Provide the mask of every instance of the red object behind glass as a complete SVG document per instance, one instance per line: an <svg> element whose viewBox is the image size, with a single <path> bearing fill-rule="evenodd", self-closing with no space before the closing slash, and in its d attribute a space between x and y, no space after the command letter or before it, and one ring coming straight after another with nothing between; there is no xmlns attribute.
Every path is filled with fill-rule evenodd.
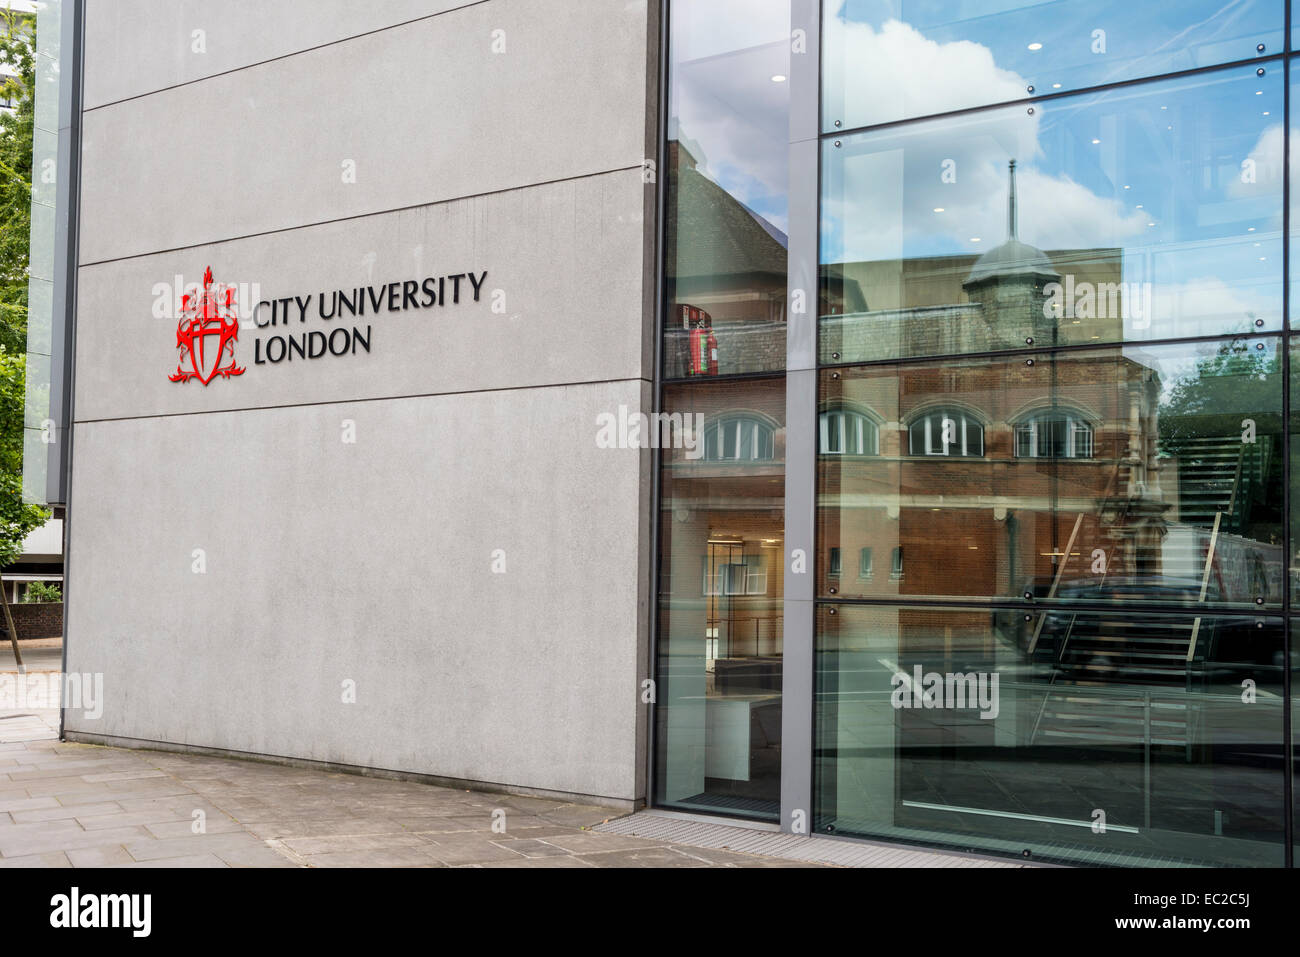
<svg viewBox="0 0 1300 957"><path fill-rule="evenodd" d="M705 311L697 307L683 305L679 307L683 328L690 329L688 375L695 376L718 375L718 343L711 327L711 316Z"/></svg>

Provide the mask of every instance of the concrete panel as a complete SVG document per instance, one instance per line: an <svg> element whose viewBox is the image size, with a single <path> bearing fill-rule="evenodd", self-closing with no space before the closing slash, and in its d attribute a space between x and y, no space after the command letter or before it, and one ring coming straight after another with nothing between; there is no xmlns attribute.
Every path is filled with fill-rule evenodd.
<svg viewBox="0 0 1300 957"><path fill-rule="evenodd" d="M85 103L87 109L226 72L466 5L469 0L384 0L380 3L358 3L350 0L90 0L86 13Z"/></svg>
<svg viewBox="0 0 1300 957"><path fill-rule="evenodd" d="M80 253L85 264L642 165L645 148L647 13L646 0L612 3L605 0L495 0L87 112L84 118ZM493 52L494 34L505 42L504 52Z"/></svg>
<svg viewBox="0 0 1300 957"><path fill-rule="evenodd" d="M638 701L640 556L648 485L644 452L596 448L596 415L640 403L643 385L636 381L78 425L70 517L75 584L68 596L68 671L104 674L104 715L96 721L70 710L66 725L73 731L286 756L630 800L636 798ZM356 681L356 704L341 701L346 680ZM495 548L505 551L505 574L491 570ZM356 443L342 442L344 419L355 422ZM204 571L195 573L195 549L203 549Z"/></svg>
<svg viewBox="0 0 1300 957"><path fill-rule="evenodd" d="M638 379L650 357L643 354L645 327L642 264L644 186L639 171L632 170L171 253L81 268L78 304L76 416L85 420L619 379ZM177 319L154 317L155 283L198 282L209 265L217 282L259 284L262 299L312 295L307 324L292 321L288 329L257 329L245 313L234 356L246 373L207 384L170 382L177 367ZM465 281L461 304L323 321L318 317L319 293L473 271L487 270L480 302L474 304ZM370 328L370 353L256 365L257 341L275 334L330 331L338 326Z"/></svg>

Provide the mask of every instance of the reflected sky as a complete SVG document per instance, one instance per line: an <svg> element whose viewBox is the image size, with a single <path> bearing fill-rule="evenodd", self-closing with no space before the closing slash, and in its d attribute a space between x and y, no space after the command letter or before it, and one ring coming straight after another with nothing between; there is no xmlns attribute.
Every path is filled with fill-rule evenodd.
<svg viewBox="0 0 1300 957"><path fill-rule="evenodd" d="M1019 238L1046 252L1093 250L1121 261L1121 281L1153 284L1153 321L1126 330L1126 339L1219 334L1281 328L1283 80L1279 65L1261 77L1249 66L1059 99L1028 106L1005 107L825 140L823 158L822 262L853 263L983 254L1008 239L1009 160L1017 160Z"/></svg>
<svg viewBox="0 0 1300 957"><path fill-rule="evenodd" d="M1262 42L1265 55L1281 52L1285 0L1188 0L1136 3L1126 0L1037 0L827 0L825 15L824 129L831 132L837 119L844 129L1005 101L1030 95L1071 90L1257 57Z"/></svg>
<svg viewBox="0 0 1300 957"><path fill-rule="evenodd" d="M698 169L732 196L782 231L787 229L789 69L790 6L788 0L678 0L672 6L672 54L668 134L669 141L679 141L698 162Z"/></svg>

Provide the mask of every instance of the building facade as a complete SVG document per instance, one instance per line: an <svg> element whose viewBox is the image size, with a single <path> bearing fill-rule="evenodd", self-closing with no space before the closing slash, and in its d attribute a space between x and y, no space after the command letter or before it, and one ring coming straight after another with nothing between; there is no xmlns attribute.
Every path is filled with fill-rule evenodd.
<svg viewBox="0 0 1300 957"><path fill-rule="evenodd" d="M64 711L69 739L231 752L777 824L786 831L916 843L1069 863L1291 866L1294 848L1295 605L1291 385L1291 11L1286 0L1139 6L1110 0L965 3L838 0L566 0L353 4L67 0L44 8L61 35L48 321L31 332L28 452L29 495L67 509L66 670L104 675L103 717Z"/></svg>

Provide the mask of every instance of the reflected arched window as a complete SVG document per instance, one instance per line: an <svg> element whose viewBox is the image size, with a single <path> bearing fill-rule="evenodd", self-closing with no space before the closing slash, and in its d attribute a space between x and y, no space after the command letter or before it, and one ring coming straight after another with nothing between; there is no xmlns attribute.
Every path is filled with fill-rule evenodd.
<svg viewBox="0 0 1300 957"><path fill-rule="evenodd" d="M1091 425L1075 413L1057 411L1034 414L1020 421L1015 427L1015 456L1021 458L1092 458L1094 447L1094 433Z"/></svg>
<svg viewBox="0 0 1300 957"><path fill-rule="evenodd" d="M875 422L864 414L847 409L835 409L822 412L819 417L819 450L820 454L873 456L879 454L879 431Z"/></svg>
<svg viewBox="0 0 1300 957"><path fill-rule="evenodd" d="M909 427L909 452L913 455L982 457L984 453L984 430L980 422L968 414L954 409L942 409L928 413L913 421Z"/></svg>
<svg viewBox="0 0 1300 957"><path fill-rule="evenodd" d="M719 419L708 425L705 431L705 460L714 462L733 461L748 462L771 461L774 456L774 429L771 424L755 416L741 415L731 415Z"/></svg>

